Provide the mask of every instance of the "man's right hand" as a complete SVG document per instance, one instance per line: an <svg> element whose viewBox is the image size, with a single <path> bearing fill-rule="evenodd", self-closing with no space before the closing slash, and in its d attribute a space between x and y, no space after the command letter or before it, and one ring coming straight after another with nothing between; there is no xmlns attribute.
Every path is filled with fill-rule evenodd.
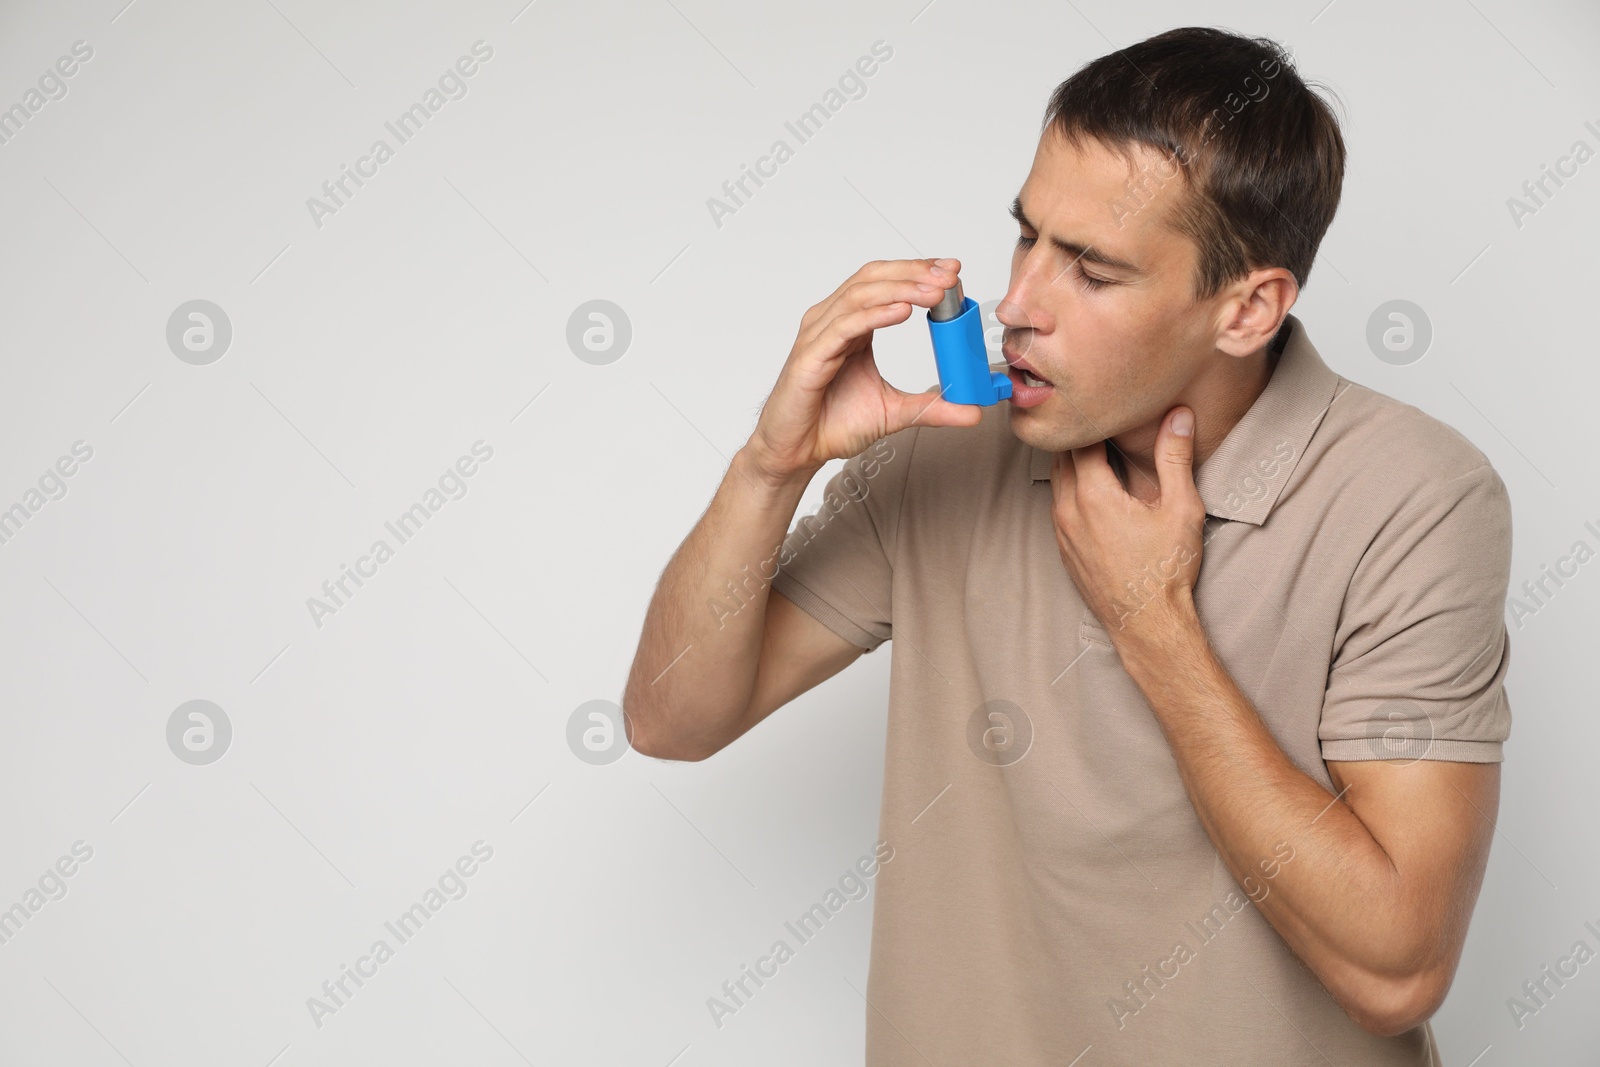
<svg viewBox="0 0 1600 1067"><path fill-rule="evenodd" d="M829 460L854 456L878 440L908 426L975 426L982 418L982 408L942 400L937 384L924 393L907 393L886 383L875 365L872 344L873 330L905 321L915 305L931 309L956 282L959 260L917 260L868 262L828 297L806 311L794 346L762 411L747 448L762 473L775 480L813 474Z"/></svg>

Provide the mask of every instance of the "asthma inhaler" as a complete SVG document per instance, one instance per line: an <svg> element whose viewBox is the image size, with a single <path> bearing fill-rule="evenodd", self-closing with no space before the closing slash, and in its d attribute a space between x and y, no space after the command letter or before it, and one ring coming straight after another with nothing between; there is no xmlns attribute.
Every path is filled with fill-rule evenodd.
<svg viewBox="0 0 1600 1067"><path fill-rule="evenodd" d="M953 403L988 406L1012 397L1012 383L1004 372L990 372L978 303L964 294L959 280L946 291L940 302L928 311L927 320L934 351L942 398Z"/></svg>

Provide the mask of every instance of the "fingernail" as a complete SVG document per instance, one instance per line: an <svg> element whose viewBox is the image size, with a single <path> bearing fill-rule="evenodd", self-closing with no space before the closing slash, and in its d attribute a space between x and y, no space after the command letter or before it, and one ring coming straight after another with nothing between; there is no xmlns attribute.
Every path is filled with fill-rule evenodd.
<svg viewBox="0 0 1600 1067"><path fill-rule="evenodd" d="M938 265L948 268L953 268L956 264L956 260L948 258L942 258L934 261Z"/></svg>
<svg viewBox="0 0 1600 1067"><path fill-rule="evenodd" d="M1181 437L1189 437L1193 428L1193 413L1187 409L1182 409L1173 417L1172 426L1174 433Z"/></svg>

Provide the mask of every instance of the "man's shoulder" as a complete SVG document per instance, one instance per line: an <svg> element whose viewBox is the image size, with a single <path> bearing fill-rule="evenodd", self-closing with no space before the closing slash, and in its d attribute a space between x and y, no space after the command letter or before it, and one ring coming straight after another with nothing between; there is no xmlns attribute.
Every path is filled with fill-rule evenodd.
<svg viewBox="0 0 1600 1067"><path fill-rule="evenodd" d="M1487 455L1455 427L1416 406L1340 375L1332 402L1311 441L1310 451L1319 452L1340 474L1346 490L1357 493L1368 492L1395 503L1482 470L1481 477L1499 481Z"/></svg>
<svg viewBox="0 0 1600 1067"><path fill-rule="evenodd" d="M1322 470L1339 483L1339 497L1343 503L1382 518L1451 494L1459 496L1484 487L1503 499L1507 490L1486 454L1455 427L1412 404L1341 376L1334 398L1310 442L1311 470Z"/></svg>

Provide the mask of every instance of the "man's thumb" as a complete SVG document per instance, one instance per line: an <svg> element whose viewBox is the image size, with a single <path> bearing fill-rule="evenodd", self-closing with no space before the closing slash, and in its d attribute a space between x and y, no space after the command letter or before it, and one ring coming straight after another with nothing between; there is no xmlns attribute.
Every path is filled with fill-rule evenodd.
<svg viewBox="0 0 1600 1067"><path fill-rule="evenodd" d="M964 427L976 425L982 419L982 408L976 405L956 404L943 399L941 386L937 383L918 394L904 394L906 404L910 407L912 417L908 422L928 426L949 426Z"/></svg>
<svg viewBox="0 0 1600 1067"><path fill-rule="evenodd" d="M1165 431L1161 436L1161 446L1164 476L1169 468L1179 478L1192 477L1192 463L1194 451L1194 416L1192 410L1180 405L1169 414Z"/></svg>

